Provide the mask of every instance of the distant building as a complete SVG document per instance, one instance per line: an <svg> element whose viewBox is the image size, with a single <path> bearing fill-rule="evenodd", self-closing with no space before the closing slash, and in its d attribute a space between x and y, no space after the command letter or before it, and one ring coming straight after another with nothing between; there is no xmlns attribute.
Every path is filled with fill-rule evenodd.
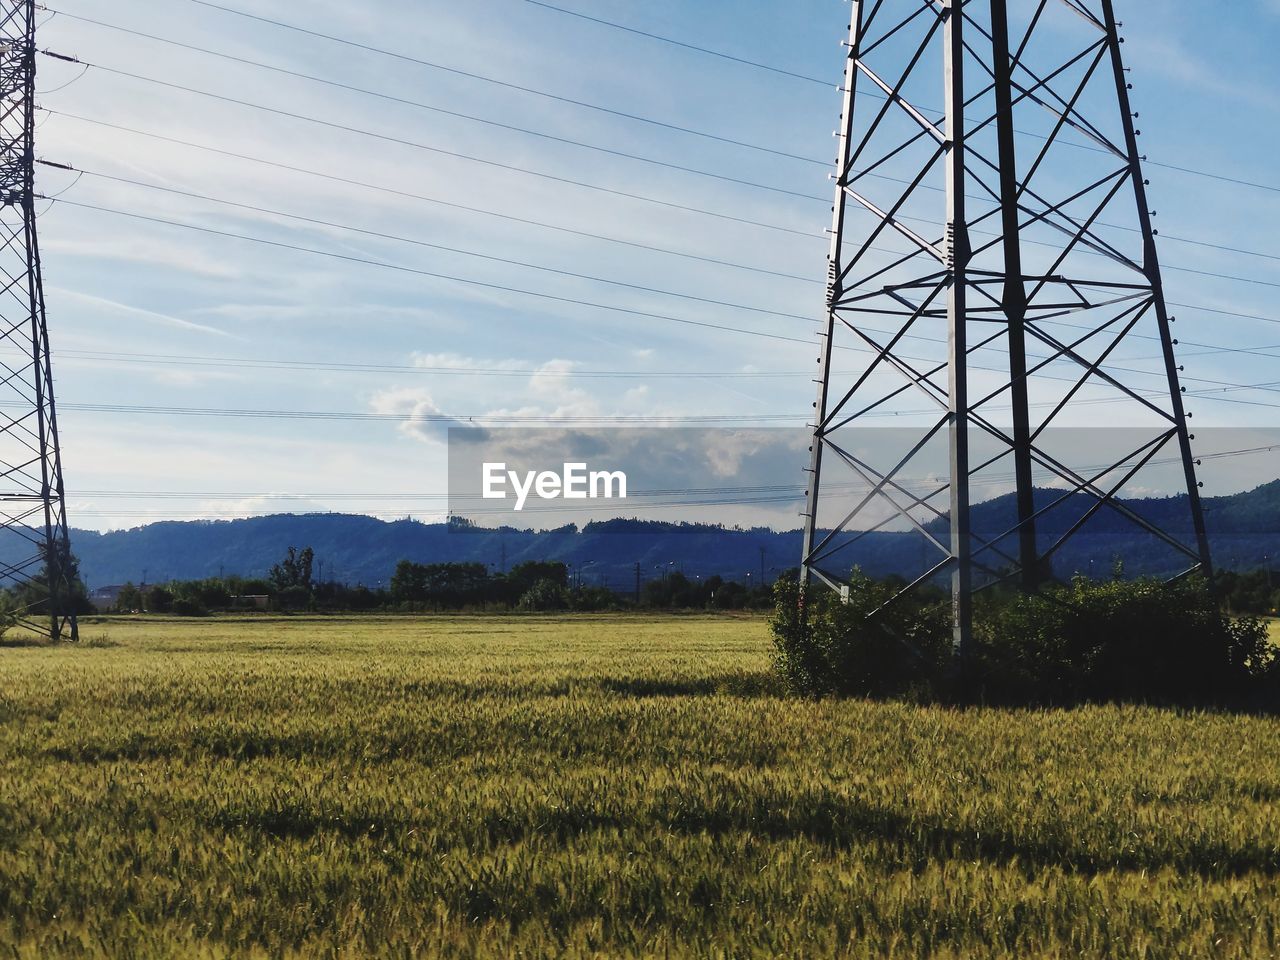
<svg viewBox="0 0 1280 960"><path fill-rule="evenodd" d="M88 599L97 612L104 612L114 608L124 585L112 585L97 588L89 594Z"/></svg>
<svg viewBox="0 0 1280 960"><path fill-rule="evenodd" d="M232 607L238 609L257 609L264 610L269 609L270 603L270 596L263 594L259 595L246 595L232 596L231 601Z"/></svg>

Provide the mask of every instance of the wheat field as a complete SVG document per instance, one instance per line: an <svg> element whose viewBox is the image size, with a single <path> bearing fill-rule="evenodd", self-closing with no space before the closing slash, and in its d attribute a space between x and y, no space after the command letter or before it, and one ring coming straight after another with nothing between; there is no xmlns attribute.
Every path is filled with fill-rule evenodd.
<svg viewBox="0 0 1280 960"><path fill-rule="evenodd" d="M1280 919L1280 720L1111 706L1062 711L962 710L867 702L803 702L780 695L770 677L767 625L759 617L574 617L306 618L119 620L85 625L82 647L0 647L0 957L739 957L1260 958L1277 956Z"/></svg>

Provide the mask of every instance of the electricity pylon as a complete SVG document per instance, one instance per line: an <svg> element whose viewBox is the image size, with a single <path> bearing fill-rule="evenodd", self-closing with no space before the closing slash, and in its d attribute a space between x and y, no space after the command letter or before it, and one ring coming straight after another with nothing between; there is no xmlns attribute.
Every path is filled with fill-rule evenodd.
<svg viewBox="0 0 1280 960"><path fill-rule="evenodd" d="M73 586L75 575L70 549L36 224L34 176L36 9L35 0L9 0L0 4L0 383L0 522L4 534L5 561L0 564L0 585L11 591L16 618L29 628L59 638L78 639Z"/></svg>
<svg viewBox="0 0 1280 960"><path fill-rule="evenodd" d="M918 575L899 595L950 579L954 641L962 658L968 646L974 593L1007 582L1031 591L1049 577L1060 549L1086 526L1112 534L1117 549L1147 540L1167 569L1210 573L1210 558L1161 276L1118 27L1110 0L853 0L836 171L825 327L821 336L802 564L804 578L841 590L854 544L895 525L918 536L923 554ZM1177 520L1140 515L1117 495L1170 462L1186 495L1176 501ZM1007 513L972 508L987 488L1014 492Z"/></svg>

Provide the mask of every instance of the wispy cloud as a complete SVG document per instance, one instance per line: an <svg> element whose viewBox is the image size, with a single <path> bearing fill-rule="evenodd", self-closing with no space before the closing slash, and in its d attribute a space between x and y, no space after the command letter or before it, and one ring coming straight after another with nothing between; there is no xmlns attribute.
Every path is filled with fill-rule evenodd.
<svg viewBox="0 0 1280 960"><path fill-rule="evenodd" d="M73 300L121 315L135 318L154 324L160 324L225 338L242 339L227 331L205 324L195 322L178 317L113 301L106 298L58 287L50 287L47 292L59 298Z"/></svg>

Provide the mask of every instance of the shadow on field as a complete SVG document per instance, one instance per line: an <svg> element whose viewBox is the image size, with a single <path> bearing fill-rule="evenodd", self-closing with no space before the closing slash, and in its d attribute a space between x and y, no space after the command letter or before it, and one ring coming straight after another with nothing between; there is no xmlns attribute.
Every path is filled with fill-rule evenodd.
<svg viewBox="0 0 1280 960"><path fill-rule="evenodd" d="M47 637L27 636L14 636L10 637L0 637L0 649L7 648L51 648L59 645Z"/></svg>
<svg viewBox="0 0 1280 960"><path fill-rule="evenodd" d="M747 697L768 697L785 695L785 686L776 674L762 671L730 673L693 678L677 676L663 677L609 677L598 680L599 688L606 692L634 698L666 697L691 697L720 695Z"/></svg>
<svg viewBox="0 0 1280 960"><path fill-rule="evenodd" d="M868 801L822 793L785 797L764 794L723 799L709 806L705 797L666 792L631 810L609 802L588 801L525 809L491 809L437 838L442 847L463 843L477 849L551 838L561 844L598 831L668 832L702 836L742 833L773 842L804 838L841 852L861 847L861 858L917 871L935 862L977 861L1002 866L1017 864L1030 873L1053 868L1088 876L1109 871L1157 871L1163 869L1204 876L1233 877L1256 874L1272 877L1280 874L1277 849L1245 838L1235 845L1159 835L1102 837L1090 844L1048 825L1042 830L1024 825L1017 834L994 824L947 824L940 818L887 808ZM424 825L410 817L388 816L385 811L341 811L341 815L325 815L325 811L292 806L273 810L219 810L208 819L223 829L255 831L277 839L307 839L319 835L387 838L420 831Z"/></svg>

